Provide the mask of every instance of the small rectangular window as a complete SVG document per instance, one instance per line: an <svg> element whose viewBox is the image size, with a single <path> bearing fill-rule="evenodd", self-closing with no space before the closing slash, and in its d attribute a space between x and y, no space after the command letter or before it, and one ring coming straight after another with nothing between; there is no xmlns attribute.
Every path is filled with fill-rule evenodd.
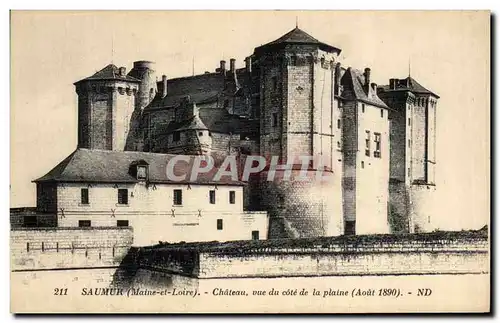
<svg viewBox="0 0 500 323"><path fill-rule="evenodd" d="M23 226L26 227L37 227L38 225L38 223L37 216L24 216L23 219Z"/></svg>
<svg viewBox="0 0 500 323"><path fill-rule="evenodd" d="M355 235L355 221L346 221L345 224L345 235Z"/></svg>
<svg viewBox="0 0 500 323"><path fill-rule="evenodd" d="M364 168L364 161L361 161L361 168Z"/></svg>
<svg viewBox="0 0 500 323"><path fill-rule="evenodd" d="M278 81L276 76L273 76L271 80L272 86L272 88L274 91L277 90L278 85Z"/></svg>
<svg viewBox="0 0 500 323"><path fill-rule="evenodd" d="M362 104L362 113L366 112L365 111L365 104Z"/></svg>
<svg viewBox="0 0 500 323"><path fill-rule="evenodd" d="M91 221L89 220L79 220L78 222L78 226L81 227L91 227Z"/></svg>
<svg viewBox="0 0 500 323"><path fill-rule="evenodd" d="M229 203L231 204L235 204L235 191L230 191L229 194Z"/></svg>
<svg viewBox="0 0 500 323"><path fill-rule="evenodd" d="M411 126L411 120L412 119L408 118L408 126Z"/></svg>
<svg viewBox="0 0 500 323"><path fill-rule="evenodd" d="M365 154L366 156L370 156L370 144L371 138L370 131L366 130L365 133Z"/></svg>
<svg viewBox="0 0 500 323"><path fill-rule="evenodd" d="M277 127L278 125L278 114L279 113L275 112L273 113L272 114L272 127Z"/></svg>
<svg viewBox="0 0 500 323"><path fill-rule="evenodd" d="M117 220L117 226L120 227L128 227L129 225L129 221L127 220Z"/></svg>
<svg viewBox="0 0 500 323"><path fill-rule="evenodd" d="M177 142L180 141L180 132L177 131L173 133L173 142Z"/></svg>
<svg viewBox="0 0 500 323"><path fill-rule="evenodd" d="M341 121L339 118L337 121L337 128L340 129L341 127Z"/></svg>
<svg viewBox="0 0 500 323"><path fill-rule="evenodd" d="M253 231L252 232L252 240L259 240L259 231L257 230Z"/></svg>
<svg viewBox="0 0 500 323"><path fill-rule="evenodd" d="M144 165L141 165L137 166L137 179L140 180L146 180L147 178L147 167Z"/></svg>
<svg viewBox="0 0 500 323"><path fill-rule="evenodd" d="M215 190L210 190L209 193L209 198L210 204L215 204Z"/></svg>
<svg viewBox="0 0 500 323"><path fill-rule="evenodd" d="M203 136L203 132L201 131L199 132L198 133L198 134L200 137Z"/></svg>
<svg viewBox="0 0 500 323"><path fill-rule="evenodd" d="M174 193L173 198L173 204L176 205L182 205L182 190L180 189L176 189L172 192Z"/></svg>
<svg viewBox="0 0 500 323"><path fill-rule="evenodd" d="M127 205L128 203L128 189L118 189L118 204Z"/></svg>
<svg viewBox="0 0 500 323"><path fill-rule="evenodd" d="M385 117L384 116L384 110L382 109L380 110L381 118Z"/></svg>
<svg viewBox="0 0 500 323"><path fill-rule="evenodd" d="M223 220L221 219L217 219L217 230L223 230Z"/></svg>
<svg viewBox="0 0 500 323"><path fill-rule="evenodd" d="M81 191L81 204L87 205L88 203L89 205L89 189L87 188L82 188Z"/></svg>
<svg viewBox="0 0 500 323"><path fill-rule="evenodd" d="M374 153L374 157L379 158L381 158L381 134L379 133L374 133L374 140L375 146Z"/></svg>

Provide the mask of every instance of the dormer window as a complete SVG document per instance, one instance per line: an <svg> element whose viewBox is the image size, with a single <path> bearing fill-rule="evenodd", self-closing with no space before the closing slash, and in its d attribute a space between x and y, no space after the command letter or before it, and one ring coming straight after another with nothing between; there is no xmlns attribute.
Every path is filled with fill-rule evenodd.
<svg viewBox="0 0 500 323"><path fill-rule="evenodd" d="M137 180L142 181L147 181L149 180L148 175L149 177L149 164L144 160L138 160L133 162L132 162L129 169L129 174L137 179Z"/></svg>
<svg viewBox="0 0 500 323"><path fill-rule="evenodd" d="M140 180L147 180L147 166L145 165L138 165L137 168L137 179Z"/></svg>

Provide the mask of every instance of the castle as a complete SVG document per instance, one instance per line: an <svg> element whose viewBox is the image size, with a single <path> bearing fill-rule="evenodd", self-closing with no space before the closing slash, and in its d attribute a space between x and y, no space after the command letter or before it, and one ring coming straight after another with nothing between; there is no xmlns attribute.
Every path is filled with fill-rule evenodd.
<svg viewBox="0 0 500 323"><path fill-rule="evenodd" d="M435 189L436 106L439 96L428 90L411 77L389 79L389 85L380 86L372 82L371 69L344 68L339 60L341 49L319 41L297 27L274 41L258 47L246 58L244 68L236 68L236 59L230 59L228 68L222 59L214 72L172 79L157 75L154 62L135 61L132 70L110 64L93 75L75 83L78 100L78 149L47 174L37 180L37 213L54 216L31 218L24 222L62 226L100 226L129 225L153 241L166 241L252 239L433 231L431 202ZM267 169L245 183L230 181L216 183L199 179L194 182L170 183L164 177L165 160L180 155L209 155L219 159L232 154L243 160L248 156L258 155L292 162L298 156L320 157L330 179L329 183L282 181L266 181ZM319 166L312 161L306 172L314 173ZM182 202L182 194L190 194L189 203ZM224 226L228 235L218 235Z"/></svg>

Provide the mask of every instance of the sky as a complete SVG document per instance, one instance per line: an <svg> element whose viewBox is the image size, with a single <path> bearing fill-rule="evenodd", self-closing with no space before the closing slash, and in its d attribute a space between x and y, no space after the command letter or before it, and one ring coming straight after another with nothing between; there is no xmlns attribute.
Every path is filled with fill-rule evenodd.
<svg viewBox="0 0 500 323"><path fill-rule="evenodd" d="M488 12L446 11L407 12L333 11L194 11L82 12L14 11L11 15L11 105L10 109L11 171L10 185L11 207L36 205L35 186L31 181L45 174L74 150L77 143L77 97L73 83L92 74L111 63L131 69L134 60L150 60L156 62L157 75L165 74L170 78L192 75L193 71L197 74L214 70L222 59L236 58L237 67L244 67L244 58L252 53L255 47L278 38L295 27L297 21L300 28L319 40L342 49L340 59L344 67L371 68L373 83L388 84L389 78L404 78L409 74L425 87L441 96L437 108L436 183L440 206L435 210L444 226L451 229L478 228L489 222L490 170L490 19Z"/></svg>

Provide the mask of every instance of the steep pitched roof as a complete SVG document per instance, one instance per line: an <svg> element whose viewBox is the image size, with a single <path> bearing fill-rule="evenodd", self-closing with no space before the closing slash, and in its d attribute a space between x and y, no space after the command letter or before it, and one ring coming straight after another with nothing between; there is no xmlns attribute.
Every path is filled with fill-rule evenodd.
<svg viewBox="0 0 500 323"><path fill-rule="evenodd" d="M194 116L186 120L179 122L171 122L169 123L167 129L166 127L165 133L169 133L174 131L193 130L209 130L209 129L203 122L198 115L194 115Z"/></svg>
<svg viewBox="0 0 500 323"><path fill-rule="evenodd" d="M113 64L110 64L105 67L91 76L83 79L75 83L90 80L123 80L131 82L135 82L139 83L141 82L140 80L128 75L121 76L119 72L119 68Z"/></svg>
<svg viewBox="0 0 500 323"><path fill-rule="evenodd" d="M335 47L322 42L321 42L304 31L297 27L292 30L279 38L273 41L263 45L256 48L256 51L258 51L266 48L277 47L288 44L304 44L317 45L324 50L336 52L340 53L341 49Z"/></svg>
<svg viewBox="0 0 500 323"><path fill-rule="evenodd" d="M345 72L341 79L341 83L343 87L342 97L348 100L358 100L383 108L390 109L378 96L375 89L373 89L372 94L368 95L365 90L364 83L365 85L365 77L361 71L349 67Z"/></svg>
<svg viewBox="0 0 500 323"><path fill-rule="evenodd" d="M215 166L213 171L200 174L196 180L190 182L190 176L195 156L187 156L191 159L191 163L181 162L176 162L174 169L174 174L179 176L187 173L186 180L178 182L172 180L167 177L166 168L168 162L177 155L125 151L93 150L79 148L71 154L44 176L35 180L34 182L72 182L95 183L134 183L138 181L130 172L131 165L138 162L149 164L149 183L181 183L229 185L244 185L244 183L239 181L233 181L227 176L223 176L220 181L213 181L212 179L217 170ZM217 166L222 161L216 161Z"/></svg>
<svg viewBox="0 0 500 323"><path fill-rule="evenodd" d="M216 101L219 95L224 89L224 76L220 73L206 73L206 74L170 79L167 83L167 95L163 98L159 95L157 95L145 110L149 110L160 107L176 107L185 97L189 95L191 101L198 104Z"/></svg>
<svg viewBox="0 0 500 323"><path fill-rule="evenodd" d="M435 96L437 98L439 98L439 96L431 91L427 89L410 76L407 77L403 79L396 79L396 88L391 90L390 85L383 85L379 87L381 89L386 92L393 91L410 91L417 94L427 94Z"/></svg>

